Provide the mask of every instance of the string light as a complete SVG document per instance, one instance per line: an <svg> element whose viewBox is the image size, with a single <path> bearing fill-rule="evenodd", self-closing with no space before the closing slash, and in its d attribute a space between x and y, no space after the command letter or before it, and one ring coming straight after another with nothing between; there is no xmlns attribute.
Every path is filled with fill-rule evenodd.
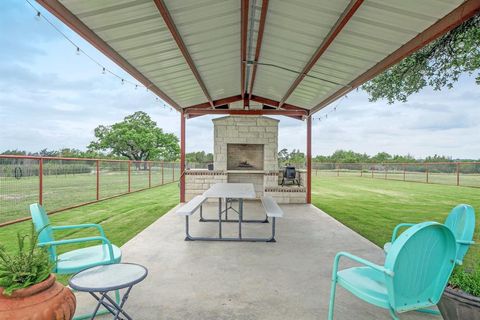
<svg viewBox="0 0 480 320"><path fill-rule="evenodd" d="M113 76L121 80L121 85L127 84L132 85L136 91L139 86L146 88L146 92L150 92L149 87L125 79L119 75L112 71L108 69L101 63L88 54L83 50L81 50L79 46L72 40L58 27L38 10L36 6L34 6L30 0L24 0L35 12L35 19L39 21L42 19L47 23L54 29L65 39L72 45L76 48L76 56L81 54L85 56L90 60L101 68L101 73L104 74L108 73ZM156 95L154 100L159 101L159 99ZM172 107L169 111L173 111ZM165 105L164 103L164 108L166 108Z"/></svg>
<svg viewBox="0 0 480 320"><path fill-rule="evenodd" d="M328 120L328 115L332 113L337 111L337 109L341 103L344 99L348 98L348 96L346 95L341 98L333 108L333 109L328 112L325 114L321 116L317 117L312 117L312 120L319 120L317 121L321 122L322 118L326 120L327 118Z"/></svg>

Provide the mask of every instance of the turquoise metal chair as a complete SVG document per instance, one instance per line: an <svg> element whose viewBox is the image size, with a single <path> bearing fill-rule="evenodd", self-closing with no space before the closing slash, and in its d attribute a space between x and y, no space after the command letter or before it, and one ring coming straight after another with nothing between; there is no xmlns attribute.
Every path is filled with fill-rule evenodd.
<svg viewBox="0 0 480 320"><path fill-rule="evenodd" d="M333 266L332 281L328 319L333 320L336 286L338 284L359 298L373 305L389 310L392 319L399 320L397 314L409 311L417 310L435 306L440 299L448 280L455 265L456 249L455 237L450 229L443 225L435 222L425 222L412 226L400 235L392 245L386 257L384 267L345 252L341 252L336 255ZM363 267L355 267L338 271L340 257L345 257L364 265Z"/></svg>
<svg viewBox="0 0 480 320"><path fill-rule="evenodd" d="M474 243L473 238L475 227L475 212L473 207L467 204L459 204L451 210L444 224L452 231L456 239L457 247L456 263L460 265L463 263L463 259L467 252L470 246ZM413 226L415 224L409 223L401 223L394 228L392 235L391 242L386 243L384 246L384 250L387 254L392 244L396 239L401 228Z"/></svg>
<svg viewBox="0 0 480 320"><path fill-rule="evenodd" d="M39 233L38 238L38 245L48 247L49 254L51 259L55 264L53 272L59 274L71 274L76 273L88 268L100 265L118 263L121 261L121 250L110 242L106 237L103 228L97 224L90 224L59 226L51 226L45 209L40 204L30 204L30 210L32 219L36 232ZM86 237L73 239L55 240L53 231L64 230L81 229L92 228L97 229L99 236ZM96 243L101 242L101 244L93 245L83 248L70 251L57 255L56 249L58 246L78 243ZM74 317L75 320L91 318L91 314ZM117 290L116 294L117 302L119 302L119 294Z"/></svg>

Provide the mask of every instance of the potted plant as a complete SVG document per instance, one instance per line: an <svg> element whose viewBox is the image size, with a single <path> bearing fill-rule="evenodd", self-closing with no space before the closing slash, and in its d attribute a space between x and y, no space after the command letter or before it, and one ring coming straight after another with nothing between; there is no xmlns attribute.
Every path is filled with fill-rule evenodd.
<svg viewBox="0 0 480 320"><path fill-rule="evenodd" d="M73 317L76 305L76 299L71 290L59 283L51 272L53 265L50 259L46 248L37 247L37 235L32 225L31 235L23 235L17 234L18 247L15 253L8 253L4 246L0 246L0 319L4 320L25 319L54 320L69 319Z"/></svg>
<svg viewBox="0 0 480 320"><path fill-rule="evenodd" d="M462 320L466 319L471 320L480 320L480 267L477 261L472 261L475 259L471 259L465 265L456 267L451 277L438 306L444 320ZM477 255L473 255L470 251L470 258Z"/></svg>

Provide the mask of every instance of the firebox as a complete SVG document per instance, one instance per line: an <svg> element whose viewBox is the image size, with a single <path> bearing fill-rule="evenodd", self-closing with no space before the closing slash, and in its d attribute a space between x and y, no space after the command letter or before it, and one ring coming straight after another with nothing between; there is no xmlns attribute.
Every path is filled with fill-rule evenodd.
<svg viewBox="0 0 480 320"><path fill-rule="evenodd" d="M264 144L227 144L227 170L264 170Z"/></svg>

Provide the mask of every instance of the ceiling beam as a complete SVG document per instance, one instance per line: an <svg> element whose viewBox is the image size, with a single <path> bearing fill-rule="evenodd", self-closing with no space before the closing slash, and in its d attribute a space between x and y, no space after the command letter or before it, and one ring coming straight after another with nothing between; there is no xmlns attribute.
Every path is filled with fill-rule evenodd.
<svg viewBox="0 0 480 320"><path fill-rule="evenodd" d="M239 95L235 95L237 96L233 96L216 100L213 101L214 108L215 107L239 101L243 100L241 99L243 98ZM210 108L211 106L209 102L205 102L205 103L198 104L187 107L184 109L195 109Z"/></svg>
<svg viewBox="0 0 480 320"><path fill-rule="evenodd" d="M154 0L154 2L163 19L174 39L182 54L190 68L203 92L209 103L212 108L215 108L211 97L205 85L186 46L178 30L175 25L173 20L163 0Z"/></svg>
<svg viewBox="0 0 480 320"><path fill-rule="evenodd" d="M249 0L242 0L241 3L241 59L240 63L241 71L241 96L243 100L245 94L245 90L246 68L247 44L248 22L248 14Z"/></svg>
<svg viewBox="0 0 480 320"><path fill-rule="evenodd" d="M144 86L154 93L159 97L178 111L182 110L181 106L172 99L139 71L117 52L104 41L63 5L59 1L51 0L36 0L39 4L65 24L110 59L123 69Z"/></svg>
<svg viewBox="0 0 480 320"><path fill-rule="evenodd" d="M257 38L255 54L250 85L249 92L249 99L251 99L257 70L257 63L259 60L261 49L266 20L268 9L269 0L263 0L262 3L262 7L260 16L258 33Z"/></svg>
<svg viewBox="0 0 480 320"><path fill-rule="evenodd" d="M290 96L309 72L328 48L345 26L364 1L365 0L352 0L342 14L333 27L329 32L316 51L287 91L283 97L280 101L278 108L281 108L285 102Z"/></svg>
<svg viewBox="0 0 480 320"><path fill-rule="evenodd" d="M274 100L258 96L254 95L251 95L251 100L256 102L268 105L274 107L278 107L279 103L279 102ZM294 105L288 104L284 104L283 107L283 109L288 110L295 110L304 111L308 113L309 111L308 109L302 108Z"/></svg>
<svg viewBox="0 0 480 320"><path fill-rule="evenodd" d="M453 29L480 12L480 0L467 0L462 4L444 17L409 41L370 69L349 83L349 85L340 89L333 94L316 105L311 111L312 114L322 109L337 99L358 87L399 62L414 52Z"/></svg>

